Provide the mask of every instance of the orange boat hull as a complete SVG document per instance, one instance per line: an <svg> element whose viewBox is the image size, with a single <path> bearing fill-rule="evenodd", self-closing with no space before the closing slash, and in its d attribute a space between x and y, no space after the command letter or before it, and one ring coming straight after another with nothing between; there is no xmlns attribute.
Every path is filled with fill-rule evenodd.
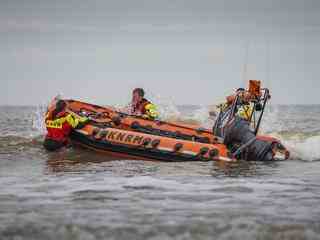
<svg viewBox="0 0 320 240"><path fill-rule="evenodd" d="M214 137L211 131L192 126L165 122L161 121L151 121L138 117L132 116L117 112L112 109L107 107L103 107L72 100L67 100L67 108L69 112L80 115L86 114L92 120L82 129L73 131L71 135L71 140L75 143L90 149L101 152L116 154L129 158L140 159L146 159L166 161L208 161L212 160L231 161L236 161L231 156L226 146L220 142L219 138Z"/></svg>

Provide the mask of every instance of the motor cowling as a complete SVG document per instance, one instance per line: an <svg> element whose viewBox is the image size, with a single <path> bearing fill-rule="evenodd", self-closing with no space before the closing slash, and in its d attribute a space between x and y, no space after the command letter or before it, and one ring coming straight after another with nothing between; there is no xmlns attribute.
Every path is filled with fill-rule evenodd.
<svg viewBox="0 0 320 240"><path fill-rule="evenodd" d="M274 156L272 150L272 143L268 141L263 140L256 137L254 133L251 129L248 121L243 120L239 117L235 117L234 121L226 125L224 129L224 143L228 146L241 146L251 141L251 143L242 151L240 156L235 156L244 160L265 161L270 161L274 159ZM234 152L238 149L234 148Z"/></svg>

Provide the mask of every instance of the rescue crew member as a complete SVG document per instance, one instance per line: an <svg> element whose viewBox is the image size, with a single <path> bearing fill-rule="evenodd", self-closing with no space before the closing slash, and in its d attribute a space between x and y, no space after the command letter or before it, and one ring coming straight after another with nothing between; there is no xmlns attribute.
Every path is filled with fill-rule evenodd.
<svg viewBox="0 0 320 240"><path fill-rule="evenodd" d="M255 160L268 161L273 160L274 154L271 141L267 141L260 139L256 136L256 128L253 129L251 125L252 115L254 111L259 111L263 110L263 106L261 106L261 100L260 98L261 94L260 90L256 91L250 91L251 85L248 91L242 88L238 89L235 94L227 97L227 103L220 105L221 111L213 129L214 134L222 138L225 145L230 147L232 153L235 157L247 160Z"/></svg>
<svg viewBox="0 0 320 240"><path fill-rule="evenodd" d="M66 102L62 100L58 100L55 107L53 111L47 113L45 121L47 130L47 134L44 141L43 145L46 150L51 151L55 151L63 147L68 145L69 141L69 136L72 130L72 129L79 128L83 127L89 120L87 118L76 116L73 114L66 112Z"/></svg>
<svg viewBox="0 0 320 240"><path fill-rule="evenodd" d="M132 95L131 110L130 114L140 116L147 119L154 120L159 117L159 112L158 114L156 106L146 99L144 97L145 93L143 89L141 88L136 88L135 90L134 88Z"/></svg>
<svg viewBox="0 0 320 240"><path fill-rule="evenodd" d="M236 110L236 115L245 120L249 121L251 120L251 116L253 111L253 107L250 103L251 95L250 93L246 92L244 88L238 88L236 92L236 94L231 95L226 98L227 102L224 104L222 104L219 106L222 110L223 111L227 110L233 103L237 96L238 94L240 97L238 101L241 101L242 104Z"/></svg>

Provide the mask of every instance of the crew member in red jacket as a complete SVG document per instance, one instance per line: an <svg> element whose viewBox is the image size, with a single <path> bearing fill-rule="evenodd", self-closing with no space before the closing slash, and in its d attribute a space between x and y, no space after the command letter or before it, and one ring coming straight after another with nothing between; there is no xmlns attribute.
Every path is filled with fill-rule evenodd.
<svg viewBox="0 0 320 240"><path fill-rule="evenodd" d="M54 110L47 113L45 121L47 132L44 143L44 148L49 151L55 151L65 146L69 143L69 136L72 130L76 128L80 128L89 121L87 120L89 119L76 116L73 114L66 112L66 102L62 100L58 100Z"/></svg>

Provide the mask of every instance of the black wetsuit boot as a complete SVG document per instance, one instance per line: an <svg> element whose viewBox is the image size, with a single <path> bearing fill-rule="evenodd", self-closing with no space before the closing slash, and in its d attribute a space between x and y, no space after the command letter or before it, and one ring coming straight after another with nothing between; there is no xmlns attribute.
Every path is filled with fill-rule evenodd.
<svg viewBox="0 0 320 240"><path fill-rule="evenodd" d="M65 146L65 144L61 142L50 139L45 139L44 143L43 144L44 148L48 151L56 151L60 149Z"/></svg>

